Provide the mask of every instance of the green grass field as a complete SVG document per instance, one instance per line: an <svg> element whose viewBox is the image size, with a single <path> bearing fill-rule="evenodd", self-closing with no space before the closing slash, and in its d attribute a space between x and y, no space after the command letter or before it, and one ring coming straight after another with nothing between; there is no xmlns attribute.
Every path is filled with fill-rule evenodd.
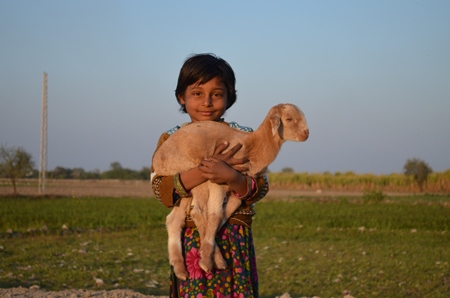
<svg viewBox="0 0 450 298"><path fill-rule="evenodd" d="M257 204L253 231L256 245L261 297L275 297L287 292L293 297L311 296L330 297L342 297L346 292L356 297L450 297L450 196L425 195L408 197L386 197L376 203L364 197L316 198L300 197L282 201L263 200ZM164 220L168 212L156 199L112 198L12 198L1 197L0 204L0 288L37 285L47 290L70 288L98 289L129 288L145 294L168 295L168 263ZM94 278L101 278L105 284L98 288Z"/></svg>

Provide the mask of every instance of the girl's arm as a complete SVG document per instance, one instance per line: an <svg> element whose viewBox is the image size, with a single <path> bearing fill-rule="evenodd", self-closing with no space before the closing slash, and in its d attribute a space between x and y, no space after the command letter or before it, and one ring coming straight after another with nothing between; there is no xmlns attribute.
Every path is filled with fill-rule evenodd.
<svg viewBox="0 0 450 298"><path fill-rule="evenodd" d="M189 191L196 186L208 180L209 175L200 170L201 166L199 166L173 176L162 176L155 173L153 167L151 167L152 176L151 180L153 192L156 197L162 204L168 208L170 208L178 204L178 203L181 198L190 196ZM236 159L232 156L243 146L239 144L230 149L225 153L221 153L228 147L229 143L222 143L215 150L213 157L225 164L226 166L225 172L221 174L216 174L216 177L224 177L230 184L231 189L238 193L246 193L247 189L247 180L243 175L232 168L228 164L232 165L243 170L247 169L244 167L239 167L238 165L245 163L247 159ZM165 132L159 139L156 150L170 137Z"/></svg>
<svg viewBox="0 0 450 298"><path fill-rule="evenodd" d="M151 183L153 192L155 196L164 206L168 208L172 208L173 206L177 205L181 197L178 193L174 191L175 189L174 176L166 176L158 175L158 173L155 173L153 166L151 166ZM155 151L156 152L160 147L170 136L168 133L163 133L160 137L157 144Z"/></svg>
<svg viewBox="0 0 450 298"><path fill-rule="evenodd" d="M231 171L229 166L236 165L239 170L240 169L247 170L243 167L237 166L248 162L246 158L239 159L233 158L237 151L242 148L242 144L237 144L225 153L221 153L229 147L229 143L225 142L216 147L212 158L215 160L220 160L228 166L226 167L216 167L215 169L216 177L219 176L220 181L211 180L215 177L210 175L206 172L205 174L205 169L202 165L207 159L201 162L198 167L190 169L190 170L180 173L180 181L185 189L186 190L190 190L200 184L210 180L215 183L226 183L233 189L243 190L240 187L245 179L241 173L235 170Z"/></svg>
<svg viewBox="0 0 450 298"><path fill-rule="evenodd" d="M240 186L229 186L243 201L243 205L250 205L262 199L266 195L269 190L267 175L258 177L254 177L249 181L249 177L240 174L243 179L239 181L234 181ZM152 186L154 194L161 203L168 208L171 208L176 205L182 197L175 189L174 176L161 176L156 174L152 176ZM193 176L189 176L187 179L194 179L194 173ZM187 171L184 175L188 176Z"/></svg>
<svg viewBox="0 0 450 298"><path fill-rule="evenodd" d="M202 161L199 166L199 169L203 172L203 176L212 182L220 184L225 184L229 185L232 192L243 201L243 205L250 205L258 201L264 197L269 190L269 185L267 175L255 177L251 177L244 175L224 162L214 157L210 157Z"/></svg>
<svg viewBox="0 0 450 298"><path fill-rule="evenodd" d="M221 153L230 146L228 142L224 142L215 149L213 156L205 159L199 164L198 169L201 173L201 177L214 183L221 184L227 184L231 190L238 194L246 194L248 189L248 179L240 172L248 170L248 167L242 165L249 161L247 158L238 159L233 156L242 148L242 144L237 144L225 153Z"/></svg>
<svg viewBox="0 0 450 298"><path fill-rule="evenodd" d="M252 193L249 193L245 200L243 200L243 205L244 203L247 207L257 202L263 198L265 197L269 190L269 186L268 177L266 173L265 175L256 177L252 177L254 181L255 185L255 187L252 191Z"/></svg>

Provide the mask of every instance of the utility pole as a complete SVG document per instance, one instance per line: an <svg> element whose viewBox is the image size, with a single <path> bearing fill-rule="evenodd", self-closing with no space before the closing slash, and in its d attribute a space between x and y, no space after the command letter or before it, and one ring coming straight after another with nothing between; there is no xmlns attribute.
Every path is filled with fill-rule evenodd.
<svg viewBox="0 0 450 298"><path fill-rule="evenodd" d="M41 128L40 151L40 162L39 177L38 190L39 194L44 195L45 193L46 178L47 158L47 73L43 72L43 82L42 105L42 109Z"/></svg>

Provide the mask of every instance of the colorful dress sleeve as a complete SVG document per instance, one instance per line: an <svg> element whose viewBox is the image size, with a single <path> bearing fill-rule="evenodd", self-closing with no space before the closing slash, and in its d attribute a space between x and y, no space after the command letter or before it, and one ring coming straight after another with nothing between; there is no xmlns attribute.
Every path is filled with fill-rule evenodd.
<svg viewBox="0 0 450 298"><path fill-rule="evenodd" d="M181 197L175 190L174 176L165 176L159 175L155 172L152 164L151 169L151 179L152 189L155 196L165 207L170 208L179 204ZM168 131L167 131L161 135L158 141L157 146L155 152L170 136L174 132L180 127L178 126L173 129Z"/></svg>

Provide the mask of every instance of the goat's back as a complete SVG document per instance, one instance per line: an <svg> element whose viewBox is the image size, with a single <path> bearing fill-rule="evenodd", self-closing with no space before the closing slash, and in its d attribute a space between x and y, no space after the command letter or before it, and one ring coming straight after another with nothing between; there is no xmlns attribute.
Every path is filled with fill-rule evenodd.
<svg viewBox="0 0 450 298"><path fill-rule="evenodd" d="M205 157L212 156L216 147L221 143L228 142L230 148L240 142L243 146L234 157L239 158L245 155L245 144L243 141L250 133L237 130L230 127L222 123L211 121L202 121L189 124L179 129L164 142L154 154L152 163L156 173L163 175L172 175L176 173L190 169L198 165Z"/></svg>

